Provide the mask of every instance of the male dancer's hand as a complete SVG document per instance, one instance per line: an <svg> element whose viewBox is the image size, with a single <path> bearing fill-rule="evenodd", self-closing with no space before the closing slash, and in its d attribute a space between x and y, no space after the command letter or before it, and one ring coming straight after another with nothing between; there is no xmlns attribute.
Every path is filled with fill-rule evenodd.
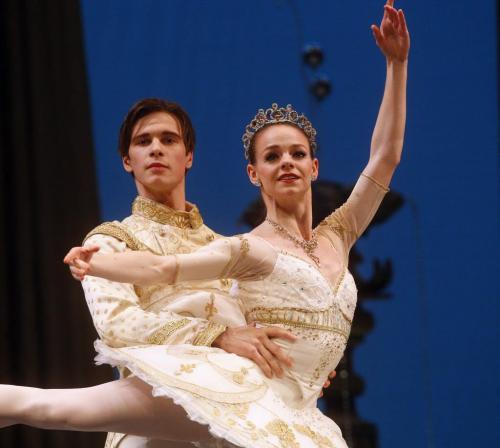
<svg viewBox="0 0 500 448"><path fill-rule="evenodd" d="M283 329L275 327L256 328L253 324L243 327L229 328L215 339L211 346L220 348L227 352L236 354L247 358L255 362L269 379L274 375L282 377L283 373L282 364L291 367L294 360L284 355L279 346L272 341L272 338L282 338L293 342L297 339L293 334Z"/></svg>
<svg viewBox="0 0 500 448"><path fill-rule="evenodd" d="M336 371L332 371L328 376L328 378L325 382L319 396L322 397L324 394L323 388L324 389L328 388L331 384L331 381L329 380L333 380L336 376Z"/></svg>

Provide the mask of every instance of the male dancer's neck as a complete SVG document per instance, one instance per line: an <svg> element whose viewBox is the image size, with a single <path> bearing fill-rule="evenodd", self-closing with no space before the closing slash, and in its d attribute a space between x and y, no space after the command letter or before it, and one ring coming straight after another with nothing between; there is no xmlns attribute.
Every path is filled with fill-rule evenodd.
<svg viewBox="0 0 500 448"><path fill-rule="evenodd" d="M188 206L186 202L184 186L182 184L182 188L175 188L169 191L164 190L156 191L146 188L142 185L138 184L137 187L139 196L149 199L158 203L166 206L178 211L188 211Z"/></svg>

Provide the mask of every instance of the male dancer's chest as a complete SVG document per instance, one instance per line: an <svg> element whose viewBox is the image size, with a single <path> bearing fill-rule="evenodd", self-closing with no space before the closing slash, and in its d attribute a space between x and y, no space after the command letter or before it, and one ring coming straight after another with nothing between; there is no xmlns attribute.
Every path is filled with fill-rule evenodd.
<svg viewBox="0 0 500 448"><path fill-rule="evenodd" d="M135 285L135 291L140 300L140 306L144 309L152 312L159 313L166 311L189 317L196 317L214 321L225 325L236 326L244 325L245 321L238 301L230 293L232 282L226 278L213 281L186 282L174 285L161 284L144 287ZM170 255L194 252L218 238L217 234L204 225L196 229L181 228L166 224L162 224L140 217L132 216L121 223L140 241L143 248L159 255Z"/></svg>

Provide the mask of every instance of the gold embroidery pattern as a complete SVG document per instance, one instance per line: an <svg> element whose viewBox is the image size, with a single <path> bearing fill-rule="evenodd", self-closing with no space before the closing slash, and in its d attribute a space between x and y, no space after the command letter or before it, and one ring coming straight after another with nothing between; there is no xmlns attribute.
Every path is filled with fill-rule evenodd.
<svg viewBox="0 0 500 448"><path fill-rule="evenodd" d="M247 239L241 236L238 236L241 242L240 250L241 252L241 256L244 257L249 252L250 248L249 243Z"/></svg>
<svg viewBox="0 0 500 448"><path fill-rule="evenodd" d="M232 378L235 383L239 384L243 384L245 380L245 377L248 373L248 369L247 369L243 367L240 370L240 372L234 373Z"/></svg>
<svg viewBox="0 0 500 448"><path fill-rule="evenodd" d="M202 218L196 206L194 204L189 212L176 210L143 197L138 196L134 201L132 207L132 213L143 217L164 225L169 225L183 229L197 229L202 226L203 222Z"/></svg>
<svg viewBox="0 0 500 448"><path fill-rule="evenodd" d="M218 310L215 306L214 301L215 303L215 295L211 292L209 301L206 305L204 309L206 312L206 319L209 320L218 312Z"/></svg>
<svg viewBox="0 0 500 448"><path fill-rule="evenodd" d="M343 281L347 271L347 269L344 269L344 270L341 274L333 290L334 295L336 295ZM344 315L349 322L351 322L351 320L349 319Z"/></svg>
<svg viewBox="0 0 500 448"><path fill-rule="evenodd" d="M309 386L312 387L322 375L325 369L330 363L330 353L324 353L321 357L319 364L314 370Z"/></svg>
<svg viewBox="0 0 500 448"><path fill-rule="evenodd" d="M247 322L259 322L271 324L282 324L302 328L307 328L338 333L347 339L351 329L351 320L346 317L341 311L337 304L325 310L315 312L297 308L255 308L246 313L246 318Z"/></svg>
<svg viewBox="0 0 500 448"><path fill-rule="evenodd" d="M229 291L232 285L232 280L228 279L220 279L221 287L224 290Z"/></svg>
<svg viewBox="0 0 500 448"><path fill-rule="evenodd" d="M281 446L284 448L300 448L300 446L297 442L294 434L291 428L283 420L277 419L267 424L266 428L271 434L276 436L280 441Z"/></svg>
<svg viewBox="0 0 500 448"><path fill-rule="evenodd" d="M193 345L198 346L211 346L211 345L217 337L225 331L227 327L223 325L213 322L209 322L206 328L197 335L193 342Z"/></svg>
<svg viewBox="0 0 500 448"><path fill-rule="evenodd" d="M227 406L230 412L234 413L238 418L242 419L246 419L249 411L249 407L250 407L249 403L237 403L239 404L235 404L227 405ZM247 425L252 422L246 421ZM255 429L251 427L250 427L250 429Z"/></svg>
<svg viewBox="0 0 500 448"><path fill-rule="evenodd" d="M297 424L294 424L294 429L300 433L305 435L311 439L312 439L315 444L320 448L335 448L332 442L327 438L319 434L318 434L309 427Z"/></svg>
<svg viewBox="0 0 500 448"><path fill-rule="evenodd" d="M88 240L91 236L100 234L110 236L119 240L123 242L132 250L145 250L153 253L158 255L162 255L142 242L137 238L123 225L118 223L112 222L106 222L94 228L90 233L88 233L84 239L83 244Z"/></svg>
<svg viewBox="0 0 500 448"><path fill-rule="evenodd" d="M173 321L168 323L152 334L147 340L148 343L155 345L160 345L164 344L171 335L176 331L185 326L190 322L189 319L180 319L182 320Z"/></svg>
<svg viewBox="0 0 500 448"><path fill-rule="evenodd" d="M344 210L348 211L350 206L351 205L347 202L337 209L318 224L317 229L320 230L322 226L327 228L341 238L343 238L343 233L347 232L352 233L357 237L356 233L352 230L343 222L342 217L342 213Z"/></svg>
<svg viewBox="0 0 500 448"><path fill-rule="evenodd" d="M180 369L174 373L176 374L174 375L178 376L182 374L183 373L191 373L193 372L195 367L196 367L196 364L181 364Z"/></svg>
<svg viewBox="0 0 500 448"><path fill-rule="evenodd" d="M256 321L268 324L280 324L292 327L312 329L319 330L327 331L339 334L347 339L348 339L349 333L340 330L335 328L327 327L315 324L311 324L273 318L261 318Z"/></svg>

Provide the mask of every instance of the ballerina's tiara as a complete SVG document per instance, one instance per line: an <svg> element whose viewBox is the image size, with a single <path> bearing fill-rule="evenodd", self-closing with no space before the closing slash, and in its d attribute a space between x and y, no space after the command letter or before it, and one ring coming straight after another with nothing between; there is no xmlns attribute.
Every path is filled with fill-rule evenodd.
<svg viewBox="0 0 500 448"><path fill-rule="evenodd" d="M271 107L265 110L260 108L257 113L250 123L246 126L245 131L242 137L243 144L245 151L245 157L248 161L251 143L255 135L258 131L266 126L273 124L291 124L296 126L302 130L308 138L313 155L317 149L316 138L316 131L306 116L295 111L289 103L286 107L280 107L274 102Z"/></svg>

